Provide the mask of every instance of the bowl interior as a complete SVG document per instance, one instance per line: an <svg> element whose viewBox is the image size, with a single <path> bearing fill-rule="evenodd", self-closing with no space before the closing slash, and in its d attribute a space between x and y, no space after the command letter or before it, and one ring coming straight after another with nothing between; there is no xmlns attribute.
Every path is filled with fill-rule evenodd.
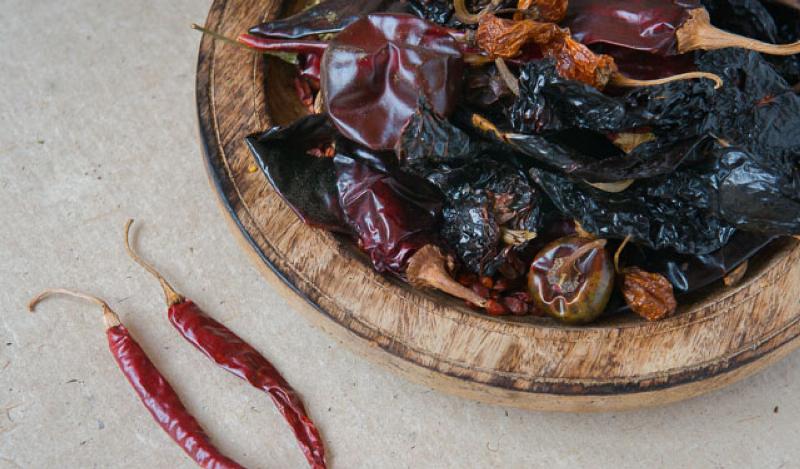
<svg viewBox="0 0 800 469"><path fill-rule="evenodd" d="M263 104L263 111L272 125L287 125L309 112L300 101L295 90L294 81L296 74L294 66L276 58L267 57L253 76L255 80L262 82L256 86L263 86L265 100ZM782 257L789 254L796 242L790 238L773 242L750 260L746 274L739 283L731 287L726 287L719 281L680 298L678 310L673 318L699 309L708 304L717 302L723 297L748 284L760 276ZM496 321L520 324L530 324L538 327L571 328L548 318L507 316L496 318L484 315L464 306L463 303L438 292L421 291L387 275L387 280L414 294L429 295L446 304L468 315L483 318L489 321ZM582 327L601 328L633 327L646 324L645 320L631 312L604 316L589 326ZM368 259L350 240L331 234L341 246L341 252L346 253L365 265L370 266ZM285 17L302 10L309 2L305 0L292 0L285 2L281 17Z"/></svg>

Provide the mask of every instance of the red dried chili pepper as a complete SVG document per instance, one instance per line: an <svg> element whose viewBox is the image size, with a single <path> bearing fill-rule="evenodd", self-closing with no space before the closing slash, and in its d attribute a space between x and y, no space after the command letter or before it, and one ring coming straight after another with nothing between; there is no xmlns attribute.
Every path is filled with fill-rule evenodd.
<svg viewBox="0 0 800 469"><path fill-rule="evenodd" d="M133 260L158 279L164 292L168 308L168 318L172 325L191 343L219 366L267 393L292 429L305 456L312 468L321 469L326 467L324 446L319 432L307 414L303 405L296 393L280 374L276 368L254 348L226 327L203 312L196 304L177 293L158 271L140 257L132 248L129 241L129 233L133 220L128 220L125 229L125 242L126 250Z"/></svg>
<svg viewBox="0 0 800 469"><path fill-rule="evenodd" d="M155 420L184 451L191 458L201 467L219 469L244 469L239 464L224 455L214 446L201 426L184 406L176 392L155 366L106 302L98 297L63 289L51 289L43 292L30 302L29 308L32 312L41 300L53 294L62 294L80 298L96 303L102 307L107 336L110 350L122 372Z"/></svg>
<svg viewBox="0 0 800 469"><path fill-rule="evenodd" d="M462 47L453 36L462 34L407 14L370 14L350 24L328 43L310 40L270 38L243 34L235 41L195 25L194 27L216 38L264 53L285 52L316 56L302 59L303 63L312 63L321 56L320 86L326 112L343 135L374 150L392 150L404 126L416 110L421 93L435 112L446 117L454 110L460 93L464 62ZM313 73L313 68L305 72Z"/></svg>
<svg viewBox="0 0 800 469"><path fill-rule="evenodd" d="M695 50L710 50L731 47L738 47L776 55L790 55L800 53L800 43L778 45L765 43L724 31L711 25L709 15L699 0L609 0L605 1L585 0L570 0L568 13L564 24L578 41L587 45L600 43L611 44L661 55L680 54Z"/></svg>

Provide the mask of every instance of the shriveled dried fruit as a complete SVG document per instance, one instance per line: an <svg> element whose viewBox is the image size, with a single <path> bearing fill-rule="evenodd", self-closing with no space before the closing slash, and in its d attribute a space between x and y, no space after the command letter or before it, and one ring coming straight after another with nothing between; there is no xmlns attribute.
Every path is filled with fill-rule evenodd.
<svg viewBox="0 0 800 469"><path fill-rule="evenodd" d="M628 306L637 314L651 321L659 320L670 315L675 311L677 304L673 291L672 284L662 275L645 271L637 267L631 267L623 270L622 275L622 292Z"/></svg>

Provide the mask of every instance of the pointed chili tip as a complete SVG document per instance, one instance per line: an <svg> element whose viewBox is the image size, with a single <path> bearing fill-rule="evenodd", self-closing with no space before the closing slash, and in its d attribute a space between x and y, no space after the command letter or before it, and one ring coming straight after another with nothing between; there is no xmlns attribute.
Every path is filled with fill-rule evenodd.
<svg viewBox="0 0 800 469"><path fill-rule="evenodd" d="M121 322L118 316L110 307L106 301L96 296L76 291L60 288L55 289L48 289L44 290L36 296L29 302L28 307L30 312L34 312L37 305L44 299L53 295L64 295L82 299L96 304L102 307L104 322L107 329L120 325Z"/></svg>
<svg viewBox="0 0 800 469"><path fill-rule="evenodd" d="M164 293L167 306L172 306L182 302L186 299L176 291L156 269L135 252L130 243L130 229L135 220L128 219L125 226L124 242L127 254L138 264L158 280Z"/></svg>

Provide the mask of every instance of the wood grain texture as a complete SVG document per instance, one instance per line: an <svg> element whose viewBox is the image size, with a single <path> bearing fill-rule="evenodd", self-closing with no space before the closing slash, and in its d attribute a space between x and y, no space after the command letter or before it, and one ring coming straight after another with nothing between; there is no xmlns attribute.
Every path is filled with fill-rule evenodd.
<svg viewBox="0 0 800 469"><path fill-rule="evenodd" d="M582 328L564 327L544 318L498 319L475 313L452 299L435 293L418 291L374 272L359 252L334 235L304 226L272 190L263 174L249 170L255 164L242 139L273 124L286 124L304 112L290 86L292 67L207 38L201 42L197 78L197 99L200 127L209 177L237 234L267 278L285 293L304 316L362 354L414 380L446 392L498 404L544 410L577 411L605 411L664 404L695 396L734 382L783 357L800 344L800 248L796 241L787 241L754 263L738 287L712 291L697 303L681 306L675 316L653 324L631 317L621 317ZM284 4L277 0L216 0L210 11L206 26L232 37L260 21L298 8L298 3Z"/></svg>

